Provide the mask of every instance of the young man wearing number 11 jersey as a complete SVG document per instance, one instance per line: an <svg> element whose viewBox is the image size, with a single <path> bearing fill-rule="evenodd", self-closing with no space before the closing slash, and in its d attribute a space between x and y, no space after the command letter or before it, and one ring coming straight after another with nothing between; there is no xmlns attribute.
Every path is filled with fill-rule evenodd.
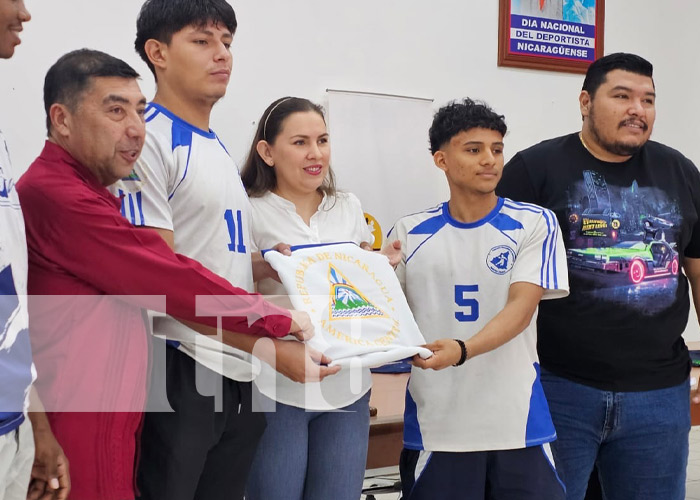
<svg viewBox="0 0 700 500"><path fill-rule="evenodd" d="M386 241L400 240L405 255L396 270L412 310L434 356L425 360L416 357L407 391L404 427L404 447L400 465L404 498L409 500L564 499L564 489L554 469L548 445L556 436L540 381L536 344L535 316L539 301L568 295L568 282L564 249L555 216L547 209L498 197L494 192L503 170L503 138L507 130L503 118L486 105L467 99L449 104L437 111L429 133L434 162L445 174L450 188L450 200L426 211L400 218Z"/></svg>
<svg viewBox="0 0 700 500"><path fill-rule="evenodd" d="M226 0L147 0L139 13L135 48L156 77L157 92L145 111L146 137L143 151L131 175L114 186L113 193L123 196L122 213L132 224L155 229L178 252L196 260L236 286L253 292L250 238L250 205L236 166L218 137L210 128L210 114L215 103L225 95L232 68L231 46L237 25L235 13ZM223 345L214 338L197 338L190 328L170 317L155 317L153 325L155 335L168 337L165 357L155 353L151 394L158 394L165 387L172 412L163 411L168 407L149 408L144 420L138 476L142 499L242 499L249 468L265 424L263 414L251 411L253 369L250 355ZM320 377L332 368L318 367Z"/></svg>

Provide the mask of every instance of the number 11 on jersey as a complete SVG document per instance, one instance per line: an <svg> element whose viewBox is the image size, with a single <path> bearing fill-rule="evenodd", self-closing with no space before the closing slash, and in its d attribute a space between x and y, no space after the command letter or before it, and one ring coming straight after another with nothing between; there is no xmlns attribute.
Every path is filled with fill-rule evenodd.
<svg viewBox="0 0 700 500"><path fill-rule="evenodd" d="M242 217L242 213L240 210L236 211L235 220L233 210L229 209L225 213L224 218L227 224L230 240L228 247L229 251L246 254L246 247L244 243Z"/></svg>
<svg viewBox="0 0 700 500"><path fill-rule="evenodd" d="M479 317L479 305L476 298L469 298L467 294L473 294L478 291L478 285L455 285L455 304L464 308L468 308L468 312L459 311L455 312L455 318L461 322L470 322L477 321Z"/></svg>

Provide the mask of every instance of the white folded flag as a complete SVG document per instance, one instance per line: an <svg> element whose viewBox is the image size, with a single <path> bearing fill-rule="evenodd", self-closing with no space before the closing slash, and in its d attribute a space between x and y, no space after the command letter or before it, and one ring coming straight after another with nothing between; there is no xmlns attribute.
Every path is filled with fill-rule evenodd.
<svg viewBox="0 0 700 500"><path fill-rule="evenodd" d="M331 365L350 365L352 359L356 357L363 366L374 367L418 354L424 358L431 356L432 352L419 346L425 343L407 303L399 282L386 256L361 249L354 242L292 247L292 256L286 256L275 251L263 251L264 258L277 271L295 309L308 312L315 329L315 336L306 343L334 360Z"/></svg>

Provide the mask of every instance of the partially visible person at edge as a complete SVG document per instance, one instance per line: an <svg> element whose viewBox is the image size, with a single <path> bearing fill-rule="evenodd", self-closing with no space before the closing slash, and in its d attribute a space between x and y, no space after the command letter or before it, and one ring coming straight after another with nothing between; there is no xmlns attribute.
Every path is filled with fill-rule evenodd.
<svg viewBox="0 0 700 500"><path fill-rule="evenodd" d="M269 367L263 366L264 373L256 379L256 385L273 410L266 413L267 426L252 466L246 496L250 500L297 500L326 498L354 500L360 498L366 462L369 427L369 394L371 375L368 368L354 374L349 368L319 383L300 384L275 376ZM281 241L292 246L351 241L370 251L372 237L358 198L352 194L337 192L330 162L330 141L322 108L306 99L287 97L274 101L263 113L241 175L252 205L252 250L268 249ZM285 288L276 279L264 278L258 282L258 291L266 295L286 296ZM400 258L400 250L390 245L390 262L395 265ZM359 389L351 390L351 377L361 382Z"/></svg>
<svg viewBox="0 0 700 500"><path fill-rule="evenodd" d="M32 498L47 494L59 499L66 499L70 489L68 463L62 450L54 438L44 414L39 411L40 404L34 393L30 395L32 382L35 376L29 337L27 303L27 252L23 217L15 185L15 178L6 140L0 131L0 375L3 381L0 391L0 498L7 500L25 500L31 483ZM19 34L31 16L22 0L0 0L0 59L10 59L21 42Z"/></svg>
<svg viewBox="0 0 700 500"><path fill-rule="evenodd" d="M570 298L541 304L538 320L538 351L543 366L542 381L559 439L552 444L556 464L566 485L568 500L583 500L590 473L596 465L604 497L609 500L648 499L684 500L690 419L689 354L682 336L689 316L689 282L696 308L700 312L700 174L694 164L675 149L650 140L656 115L656 95L652 64L635 54L615 53L596 60L588 69L579 98L583 121L581 131L543 142L516 154L506 166L497 192L503 196L548 207L555 212L563 230L571 279Z"/></svg>
<svg viewBox="0 0 700 500"><path fill-rule="evenodd" d="M146 100L137 83L138 75L127 63L101 52L84 49L65 54L47 72L44 89L48 136L44 149L16 186L23 205L29 255L29 286L32 327L31 339L37 368L36 384L52 429L71 463L73 500L122 500L136 497L134 467L147 383L149 348L141 307L162 311L191 324L199 332L216 334L218 321L225 331L220 335L223 342L250 353L261 336L271 337L272 350L255 352L295 380L317 379L333 371L315 364L302 342L276 340L292 331L300 341L313 334L308 315L280 308L210 272L196 261L175 253L157 233L134 227L120 213L121 200L111 195L105 187L130 174L144 144Z"/></svg>

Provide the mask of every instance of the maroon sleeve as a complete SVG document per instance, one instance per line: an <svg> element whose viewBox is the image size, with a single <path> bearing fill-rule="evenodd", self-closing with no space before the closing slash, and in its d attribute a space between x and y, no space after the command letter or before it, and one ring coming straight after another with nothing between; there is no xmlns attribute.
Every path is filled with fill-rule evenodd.
<svg viewBox="0 0 700 500"><path fill-rule="evenodd" d="M38 258L83 280L108 295L121 295L139 307L154 308L144 297L140 299L134 296L166 296L166 314L213 327L218 327L218 317L222 317L222 328L234 332L275 337L285 336L290 331L291 321L289 311L265 301L262 296L233 286L226 280L211 272L193 259L174 253L157 232L132 226L106 198L102 198L85 187L71 186L59 194L56 186L38 186L22 182L18 189L25 219L29 251ZM196 315L196 296L206 296L207 300L201 302Z"/></svg>

